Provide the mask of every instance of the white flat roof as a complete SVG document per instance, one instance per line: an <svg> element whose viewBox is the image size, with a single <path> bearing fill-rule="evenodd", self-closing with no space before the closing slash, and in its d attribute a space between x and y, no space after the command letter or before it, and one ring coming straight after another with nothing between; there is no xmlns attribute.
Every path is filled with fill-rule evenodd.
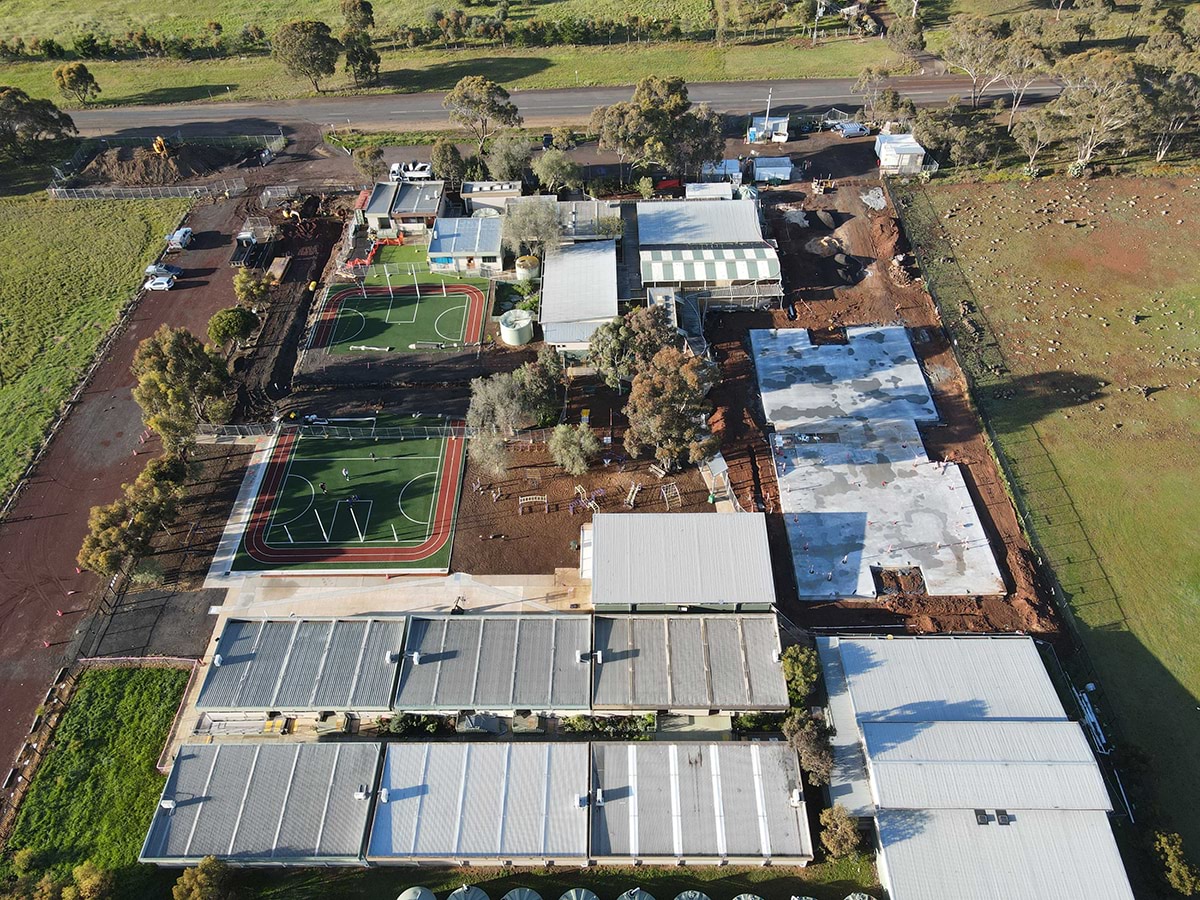
<svg viewBox="0 0 1200 900"><path fill-rule="evenodd" d="M893 809L963 809L967 808L1074 809L1109 810L1111 806L1106 786L1081 727L1073 721L968 721L964 722L862 722L861 727L870 763L870 782L877 807Z"/></svg>
<svg viewBox="0 0 1200 900"><path fill-rule="evenodd" d="M1065 713L1032 639L1017 637L966 636L927 638L838 638L838 647L857 719L899 722L971 721L1007 719L1024 721L1065 720Z"/></svg>
<svg viewBox="0 0 1200 900"><path fill-rule="evenodd" d="M759 243L763 241L756 202L751 200L666 200L637 202L638 240L642 248L679 246Z"/></svg>
<svg viewBox="0 0 1200 900"><path fill-rule="evenodd" d="M599 513L593 517L593 605L598 609L628 608L634 606L677 606L694 605L735 610L749 606L765 607L776 601L764 514L674 513Z"/></svg>
<svg viewBox="0 0 1200 900"><path fill-rule="evenodd" d="M1062 900L1076 897L1091 900L1134 900L1106 813L1100 811L1008 810L1013 822L1003 827L993 819L986 825L977 824L972 810L888 811L878 814L877 825L882 849L880 855L880 875L892 900Z"/></svg>
<svg viewBox="0 0 1200 900"><path fill-rule="evenodd" d="M1002 595L1005 587L987 536L959 468L928 459L916 422L937 420L938 413L905 329L897 327L848 328L848 344L814 345L802 329L751 330L751 344L764 412L775 428L773 455L798 588L801 598L876 597L875 569L920 568L928 592L933 595Z"/></svg>
<svg viewBox="0 0 1200 900"><path fill-rule="evenodd" d="M685 199L691 200L708 199L733 200L733 186L728 182L706 182L702 183L685 183Z"/></svg>
<svg viewBox="0 0 1200 900"><path fill-rule="evenodd" d="M879 875L893 900L1006 900L1013 897L1052 900L1073 896L1128 900L1133 897L1106 816L1111 806L1103 778L1080 725L1068 720L1032 639L1017 636L917 637L822 636L816 639L829 693L835 760L830 795L856 815L875 816L880 839ZM977 811L983 811L988 823L978 824ZM1010 818L1008 824L1000 824L1001 810Z"/></svg>
<svg viewBox="0 0 1200 900"><path fill-rule="evenodd" d="M802 788L795 752L782 742L665 744L656 742L593 743L593 790L603 790L603 806L597 802L591 813L591 856L633 860L705 860L801 862L812 857L812 845L803 799L794 804L794 793Z"/></svg>
<svg viewBox="0 0 1200 900"><path fill-rule="evenodd" d="M564 860L588 857L588 807L579 805L577 798L588 794L588 743L579 742L531 743L401 742L387 744L378 798L370 831L367 858L386 861L530 860ZM389 799L382 802L385 788Z"/></svg>
<svg viewBox="0 0 1200 900"><path fill-rule="evenodd" d="M547 255L544 264L540 321L544 324L593 322L597 324L617 316L617 291L616 246L614 240L599 240L565 245L558 252Z"/></svg>

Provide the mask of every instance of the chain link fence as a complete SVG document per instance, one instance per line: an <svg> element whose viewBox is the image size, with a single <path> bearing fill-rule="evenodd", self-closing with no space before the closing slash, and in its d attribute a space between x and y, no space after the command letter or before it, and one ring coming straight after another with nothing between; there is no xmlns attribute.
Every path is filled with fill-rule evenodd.
<svg viewBox="0 0 1200 900"><path fill-rule="evenodd" d="M47 195L54 200L135 200L177 198L218 198L238 196L245 193L247 188L245 180L238 178L194 186L167 185L130 187L112 187L104 186L73 188L52 185L47 188Z"/></svg>

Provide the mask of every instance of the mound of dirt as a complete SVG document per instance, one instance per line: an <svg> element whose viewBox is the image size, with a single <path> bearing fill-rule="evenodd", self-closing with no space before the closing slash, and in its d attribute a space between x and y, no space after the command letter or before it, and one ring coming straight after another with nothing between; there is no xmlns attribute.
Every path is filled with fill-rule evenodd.
<svg viewBox="0 0 1200 900"><path fill-rule="evenodd" d="M237 152L228 148L185 144L164 157L156 154L148 147L112 147L97 154L80 173L80 179L89 184L113 184L135 186L169 185L196 180L228 165L236 159Z"/></svg>

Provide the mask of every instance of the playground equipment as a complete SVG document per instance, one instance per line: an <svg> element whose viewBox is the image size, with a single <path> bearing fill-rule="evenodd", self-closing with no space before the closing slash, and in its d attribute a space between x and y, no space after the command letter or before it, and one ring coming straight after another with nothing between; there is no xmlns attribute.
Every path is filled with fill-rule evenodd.
<svg viewBox="0 0 1200 900"><path fill-rule="evenodd" d="M548 495L542 494L536 494L532 495L523 495L518 498L518 514L523 515L526 506L533 506L537 504L542 504L546 513L549 513Z"/></svg>
<svg viewBox="0 0 1200 900"><path fill-rule="evenodd" d="M677 507L682 507L682 498L676 482L671 482L660 486L660 492L665 504L666 509L670 511L673 501Z"/></svg>

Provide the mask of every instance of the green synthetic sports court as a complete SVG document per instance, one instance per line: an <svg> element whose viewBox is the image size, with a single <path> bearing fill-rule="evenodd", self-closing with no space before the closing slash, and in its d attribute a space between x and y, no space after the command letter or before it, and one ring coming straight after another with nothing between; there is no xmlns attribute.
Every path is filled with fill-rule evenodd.
<svg viewBox="0 0 1200 900"><path fill-rule="evenodd" d="M334 420L313 425L285 426L275 440L233 564L233 570L316 569L365 571L397 569L426 572L445 572L448 568L464 458L464 440L445 419L414 418L378 423L374 420Z"/></svg>
<svg viewBox="0 0 1200 900"><path fill-rule="evenodd" d="M357 283L337 285L328 290L310 346L337 355L424 353L458 349L482 341L489 285L487 279L463 278L429 272L424 245L414 244L378 246L369 273Z"/></svg>

